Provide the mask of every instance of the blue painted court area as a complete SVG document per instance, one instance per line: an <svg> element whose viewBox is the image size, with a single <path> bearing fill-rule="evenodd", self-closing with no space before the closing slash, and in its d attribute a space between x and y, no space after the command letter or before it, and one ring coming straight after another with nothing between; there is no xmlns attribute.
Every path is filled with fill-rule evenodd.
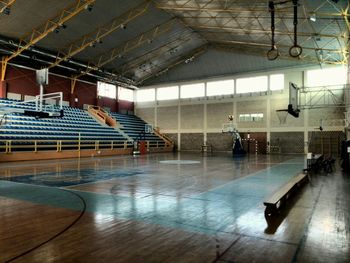
<svg viewBox="0 0 350 263"><path fill-rule="evenodd" d="M168 195L150 194L141 198L78 191L72 190L86 200L87 211L94 213L113 216L117 218L131 219L190 231L212 234L225 230L246 213L262 204L265 197L269 195L303 169L303 158L297 158L292 160L278 164L268 168L235 180L195 196L183 197ZM70 193L59 188L18 183L9 181L0 181L0 196L29 201L35 203L77 210L81 210L81 203ZM130 170L129 174L133 175L136 170ZM152 176L150 173L143 176ZM105 176L96 174L101 178Z"/></svg>
<svg viewBox="0 0 350 263"><path fill-rule="evenodd" d="M89 168L91 169L69 170L63 171L58 173L56 172L45 172L41 173L26 175L10 177L2 178L2 180L6 180L21 183L36 185L48 186L57 187L64 187L96 182L104 180L108 180L116 178L126 177L138 175L142 175L144 171L137 169L129 169L125 170L115 169L116 170L98 169L98 170Z"/></svg>

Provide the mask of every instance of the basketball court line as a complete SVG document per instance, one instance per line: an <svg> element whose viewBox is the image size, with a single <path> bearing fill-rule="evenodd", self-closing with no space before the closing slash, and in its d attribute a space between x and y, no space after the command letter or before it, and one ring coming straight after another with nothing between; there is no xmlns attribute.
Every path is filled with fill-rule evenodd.
<svg viewBox="0 0 350 263"><path fill-rule="evenodd" d="M215 189L220 188L226 185L231 184L238 181L246 179L250 177L255 176L259 173L266 171L266 172L273 167L279 166L282 165L297 165L304 164L304 162L299 162L291 163L287 162L291 160L285 160L284 162L276 163L277 164L269 167L264 168L261 170L255 172L251 174L249 174L245 176L237 178L232 181L228 182L224 184L211 189L208 191L206 191L200 194L202 194L207 193L205 192L215 191ZM296 157L299 159L300 159L300 157ZM303 168L299 169L302 170ZM295 175L294 173L293 176Z"/></svg>
<svg viewBox="0 0 350 263"><path fill-rule="evenodd" d="M197 232L203 232L213 234L223 230L239 217L251 209L256 207L262 200L266 194L271 193L277 187L290 177L286 176L281 179L278 173L285 171L286 165L279 165L269 167L244 177L242 177L199 194L192 198L187 198L183 197L179 199L178 196L169 196L153 194L143 198L139 198L127 197L116 195L87 192L71 189L70 190L78 193L87 201L87 212L106 214L114 216L117 218L123 218L171 227L176 229L183 228L188 231ZM36 203L66 208L75 210L78 208L63 196L56 196L55 187L41 186L3 181L0 187L1 191L1 195L11 198L29 201ZM269 182L277 176L277 180L274 187L267 187ZM261 177L267 176L271 177L266 184L262 184ZM266 189L262 191L252 188L258 182L260 188ZM299 165L292 165L286 167L292 167L295 171L300 169ZM8 191L3 191L8 187ZM249 189L252 193L246 191Z"/></svg>

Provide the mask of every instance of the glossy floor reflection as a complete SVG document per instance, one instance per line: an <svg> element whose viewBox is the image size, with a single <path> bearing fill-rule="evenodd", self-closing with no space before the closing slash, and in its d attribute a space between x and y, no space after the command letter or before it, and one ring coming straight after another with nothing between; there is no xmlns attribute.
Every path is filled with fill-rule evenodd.
<svg viewBox="0 0 350 263"><path fill-rule="evenodd" d="M47 259L54 261L78 260L83 261L139 262L141 257L143 262L251 262L326 261L348 262L349 258L349 177L338 172L331 175L315 175L294 200L294 205L284 214L274 232L266 231L263 200L297 173L304 168L304 156L253 156L237 159L225 154L206 156L190 153L175 154L157 154L137 157L121 156L110 158L92 158L77 160L47 161L38 163L28 162L1 164L0 180L0 206L6 208L0 216L0 261L5 261L48 238L61 226L67 225L81 211L83 204L75 194L82 198L86 205L86 212L78 223L55 239L19 259L24 262ZM30 233L31 229L41 232L36 239ZM11 227L11 231L6 231L7 225ZM19 244L15 250L12 244Z"/></svg>

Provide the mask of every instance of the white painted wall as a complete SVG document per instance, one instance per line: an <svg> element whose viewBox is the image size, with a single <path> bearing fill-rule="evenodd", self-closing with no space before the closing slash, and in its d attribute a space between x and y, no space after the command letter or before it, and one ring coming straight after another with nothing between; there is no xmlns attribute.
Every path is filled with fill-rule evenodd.
<svg viewBox="0 0 350 263"><path fill-rule="evenodd" d="M21 94L14 93L8 92L7 93L7 98L10 99L17 100L21 100L22 98L21 99Z"/></svg>
<svg viewBox="0 0 350 263"><path fill-rule="evenodd" d="M237 123L238 130L242 132L266 132L268 143L271 132L304 132L305 152L307 152L308 132L313 131L319 127L320 119L323 118L323 127L325 131L344 131L344 108L335 108L311 109L300 112L299 118L288 115L286 125L281 125L276 113L276 109L286 109L288 104L289 94L289 82L293 82L300 86L304 86L305 83L304 72L308 68L301 68L299 69L291 69L284 72L280 71L261 73L258 75L277 74L281 73L285 74L284 90L254 94L247 94L233 95L166 101L135 103L137 115L146 121L159 127L162 133L177 133L179 142L181 139L181 133L204 133L203 143L206 141L207 133L221 132L223 123L227 122L227 115L234 115ZM262 122L239 122L238 119L239 114L246 113L261 113L265 114ZM231 78L235 78L256 76L256 74L233 75ZM214 80L215 79L208 79L203 82ZM186 83L177 83L180 85ZM230 77L220 78L227 79ZM217 78L215 80L221 80Z"/></svg>

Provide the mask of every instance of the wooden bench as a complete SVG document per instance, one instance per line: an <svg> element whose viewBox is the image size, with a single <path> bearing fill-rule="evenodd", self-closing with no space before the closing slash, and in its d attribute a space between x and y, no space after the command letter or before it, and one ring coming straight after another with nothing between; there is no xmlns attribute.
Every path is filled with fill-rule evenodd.
<svg viewBox="0 0 350 263"><path fill-rule="evenodd" d="M305 179L309 177L307 173L300 173L292 178L289 182L284 185L277 191L271 196L263 202L266 207L265 212L265 216L266 220L269 220L273 215L277 213L278 209L285 203L293 189L300 186Z"/></svg>

